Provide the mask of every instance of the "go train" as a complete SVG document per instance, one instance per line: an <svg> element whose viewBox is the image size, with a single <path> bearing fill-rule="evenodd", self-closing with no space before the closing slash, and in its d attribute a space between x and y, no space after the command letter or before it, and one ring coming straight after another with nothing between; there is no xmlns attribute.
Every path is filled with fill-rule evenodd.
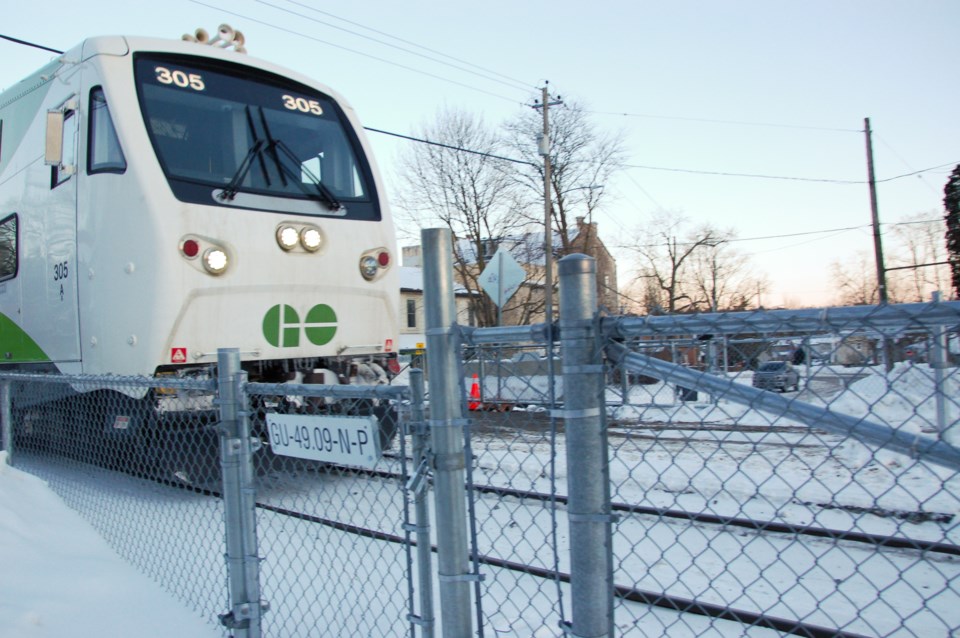
<svg viewBox="0 0 960 638"><path fill-rule="evenodd" d="M0 95L0 369L79 374L139 375L212 373L219 347L238 347L250 381L281 382L308 378L324 383L384 382L395 365L399 288L394 259L394 228L368 142L352 108L332 90L304 76L243 54L243 37L224 24L211 41L202 30L179 41L122 36L89 38Z"/></svg>

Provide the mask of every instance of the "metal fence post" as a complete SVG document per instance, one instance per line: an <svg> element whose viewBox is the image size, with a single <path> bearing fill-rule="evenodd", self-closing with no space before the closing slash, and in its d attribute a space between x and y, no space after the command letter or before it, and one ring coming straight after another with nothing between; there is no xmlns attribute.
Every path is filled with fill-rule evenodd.
<svg viewBox="0 0 960 638"><path fill-rule="evenodd" d="M243 388L247 375L241 370L239 348L223 348L218 350L218 392L220 419L219 425L225 528L226 550L231 609L220 617L222 624L233 630L233 638L261 638L261 615L267 606L260 601L259 562L256 529L254 474L252 458L253 448Z"/></svg>
<svg viewBox="0 0 960 638"><path fill-rule="evenodd" d="M430 374L430 428L432 439L439 580L440 584L441 628L443 636L468 637L472 632L470 585L475 578L470 572L466 506L465 459L460 370L460 341L456 326L455 302L453 293L452 234L449 229L423 229L421 235L424 252L424 278L427 357Z"/></svg>
<svg viewBox="0 0 960 638"><path fill-rule="evenodd" d="M604 420L604 372L595 316L597 309L595 259L579 254L565 256L559 263L560 297L560 330L563 367L564 408L562 412L565 421L569 500L567 506L570 535L572 622L567 634L579 638L613 637L612 521L610 503L610 482L607 439Z"/></svg>
<svg viewBox="0 0 960 638"><path fill-rule="evenodd" d="M933 369L935 386L935 397L937 429L941 438L949 443L955 445L960 442L955 440L956 436L954 431L948 431L947 409L945 391L945 369L947 365L947 355L948 351L946 329L942 324L933 329L933 341L930 356L930 365ZM941 302L941 291L933 291L932 296L932 302L936 304Z"/></svg>
<svg viewBox="0 0 960 638"><path fill-rule="evenodd" d="M412 453L416 468L408 488L412 491L415 508L415 522L413 529L416 535L418 586L419 588L420 613L418 621L423 638L433 638L435 623L433 604L432 554L430 535L429 508L427 500L427 475L429 447L429 433L426 428L424 399L425 395L423 370L411 369L409 373L411 394L411 422L415 428L412 433Z"/></svg>
<svg viewBox="0 0 960 638"><path fill-rule="evenodd" d="M2 449L6 452L7 462L11 467L14 463L14 456L12 430L11 386L11 381L5 380L0 383L0 432L0 443L2 443Z"/></svg>

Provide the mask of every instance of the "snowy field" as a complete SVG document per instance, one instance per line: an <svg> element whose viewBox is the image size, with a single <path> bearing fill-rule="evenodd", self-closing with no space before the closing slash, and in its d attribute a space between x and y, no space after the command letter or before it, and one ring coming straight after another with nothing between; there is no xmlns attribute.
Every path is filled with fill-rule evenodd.
<svg viewBox="0 0 960 638"><path fill-rule="evenodd" d="M791 523L959 544L960 482L955 472L868 447L790 419L700 395L697 401L677 401L675 387L658 384L632 387L626 402L615 386L607 389L612 500L624 504ZM955 556L926 556L912 550L880 550L854 543L733 529L649 516L625 515L613 529L616 583L871 636L950 636L960 629L960 565ZM258 520L264 598L272 603L263 625L270 636L406 635L406 562L403 546L361 537L261 510ZM103 492L103 473L76 469L47 480L125 556L179 595L184 622L202 618L195 628L155 635L221 635L214 616L226 610L219 512L208 499L116 475ZM511 391L514 408L495 429L478 428L472 440L475 482L549 494L553 467L558 493L566 493L566 451L562 429L554 439L542 429L543 413L534 402L546 383L537 378L498 384ZM402 536L404 498L397 482L342 474L272 472L260 475L259 502ZM936 421L932 376L926 367L898 367L889 378L867 369L847 384L816 385L817 377L793 397L925 436ZM57 499L27 493L25 500L4 501L3 521L26 520L18 531L3 527L3 553L17 556L18 574L39 574L32 588L5 568L3 616L24 625L59 627L57 618L89 619L95 631L100 615L70 615L72 601L89 606L84 587L47 586L43 581L57 572L54 566L34 562L46 552L21 550L12 539L33 539L32 525L67 530L84 524L68 509L69 524L32 523L22 511ZM552 543L558 546L557 568L568 572L566 510L527 500L478 493L476 505L480 554L550 569L554 566ZM484 617L489 636L563 636L559 622L570 617L567 585L482 564ZM617 601L617 632L627 636L776 636L779 632ZM39 480L6 468L0 495L44 488ZM208 579L184 594L181 571L199 570ZM945 393L950 411L960 395L956 375L949 376ZM138 594L138 585L123 581L127 594L148 596L155 607L170 594ZM3 621L0 636L52 636L64 633L20 633ZM942 514L949 519L897 517L896 513ZM378 470L399 471L397 458L385 458ZM104 559L103 580L112 582L115 565ZM483 380L486 397L497 383L490 378ZM138 636L153 636L138 619ZM150 536L163 528L162 543ZM104 631L91 635L131 635Z"/></svg>

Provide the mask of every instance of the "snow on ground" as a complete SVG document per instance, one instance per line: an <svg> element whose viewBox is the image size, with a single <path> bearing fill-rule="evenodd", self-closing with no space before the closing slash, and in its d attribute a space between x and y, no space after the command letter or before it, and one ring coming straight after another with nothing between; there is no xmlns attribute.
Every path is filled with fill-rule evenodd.
<svg viewBox="0 0 960 638"><path fill-rule="evenodd" d="M191 612L158 585L121 558L78 512L71 509L38 478L8 466L5 452L0 453L0 638L94 638L132 636L143 638L210 638L223 635L221 631L206 620Z"/></svg>
<svg viewBox="0 0 960 638"><path fill-rule="evenodd" d="M917 463L900 455L872 450L837 435L798 431L799 422L700 394L699 401L677 401L676 388L662 384L633 387L626 401L615 387L608 389L611 446L617 447L610 470L615 500L674 508L779 520L880 533L904 532L903 522L828 509L814 511L805 501L957 513L960 482L953 472ZM4 559L0 577L0 638L63 636L222 636L224 632L191 611L117 555L81 516L65 505L40 479L7 466L0 452L0 550ZM936 421L934 379L929 368L898 367L888 378L874 370L861 371L845 390L815 391L817 374L796 399L827 406L834 411L860 415L924 436ZM474 444L478 470L485 480L518 486L526 476L531 488L547 492L543 471L552 451L542 438L532 437L524 456L520 439L486 434ZM664 554L649 574L651 590L691 566L684 527L661 526L634 535L629 521L618 529L617 544L628 543L621 569L641 575L650 566L636 563L635 538L654 537L653 555L674 547L683 555ZM710 542L730 553L715 565L701 556L697 563L724 596L737 594L739 582L721 588L731 565L744 560L746 543L731 535ZM548 618L550 602L535 600L538 585L522 581L533 593L526 607L494 613L490 621L502 635L524 635L522 616ZM485 398L509 391L517 407L542 395L547 383L535 377L519 383L489 377L483 380ZM757 435L700 428L686 432L695 440L673 442L650 427L658 423L703 426L731 424L769 426L776 432ZM774 577L794 582L782 562L805 547L771 537L765 544L785 546L758 556L753 542L749 560L762 562ZM517 533L514 517L528 515L492 500L485 510L492 534ZM929 603L949 602L950 577L911 566L911 585L945 587L943 598ZM853 553L848 549L833 550L824 544L824 574L810 572L811 576L840 578L830 571ZM704 619L684 617L688 635L723 635L728 626L714 626ZM514 575L492 571L487 587L495 599L494 587L515 600ZM960 391L957 374L949 376L944 390L949 410L955 410ZM942 528L930 523L911 527L917 538L944 540ZM561 437L556 448L556 468L561 486L566 478L565 451ZM865 588L851 580L828 603L842 602ZM872 564L858 563L855 570L869 578L888 577ZM287 573L287 564L264 562L265 577L273 571ZM284 619L280 599L270 623ZM655 610L667 627L674 616ZM952 542L959 542L956 524L947 535ZM749 373L736 376L737 382L750 383ZM830 578L813 588L832 587ZM739 440L748 445L725 445Z"/></svg>

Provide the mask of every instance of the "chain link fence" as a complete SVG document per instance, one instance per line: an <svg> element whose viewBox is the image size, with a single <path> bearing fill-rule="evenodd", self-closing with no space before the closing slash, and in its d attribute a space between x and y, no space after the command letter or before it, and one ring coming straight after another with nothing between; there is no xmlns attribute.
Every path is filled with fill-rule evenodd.
<svg viewBox="0 0 960 638"><path fill-rule="evenodd" d="M292 384L247 383L234 351L222 351L217 376L137 379L0 374L5 446L17 466L41 475L126 557L232 636L851 636L953 636L960 630L960 372L960 303L948 303L638 318L597 316L592 261L578 256L560 261L561 317L557 325L472 329L454 325L444 299L449 275L426 273L441 302L428 305L426 381L420 371L404 372L392 385L340 386L321 369Z"/></svg>
<svg viewBox="0 0 960 638"><path fill-rule="evenodd" d="M551 356L529 328L466 331L465 385L476 384L471 436L481 555L494 557L484 583L485 620L494 635L659 635L954 636L960 629L960 489L960 376L958 372L960 304L933 303L898 306L651 317L597 317L584 339L594 339L594 368L569 362L567 347ZM609 474L607 513L591 519L597 527L611 520L611 544L609 577L591 581L598 590L609 588L613 609L599 601L580 618L602 616L600 633L585 632L567 584L577 578L575 516L567 503L583 480L602 480ZM592 372L603 380L591 403L601 408L608 466L584 475L571 467L586 450L571 438L585 414L570 410L570 398L584 383L573 375ZM505 575L500 560L518 565ZM551 384L548 367L560 375ZM560 321L560 342L568 334Z"/></svg>
<svg viewBox="0 0 960 638"><path fill-rule="evenodd" d="M44 478L66 503L82 514L120 554L201 615L222 626L225 636L410 636L424 614L413 613L415 515L406 482L409 477L408 446L414 437L401 435L411 411L407 387L246 383L237 359L220 360L220 378L129 378L2 374L6 452L16 466Z"/></svg>

